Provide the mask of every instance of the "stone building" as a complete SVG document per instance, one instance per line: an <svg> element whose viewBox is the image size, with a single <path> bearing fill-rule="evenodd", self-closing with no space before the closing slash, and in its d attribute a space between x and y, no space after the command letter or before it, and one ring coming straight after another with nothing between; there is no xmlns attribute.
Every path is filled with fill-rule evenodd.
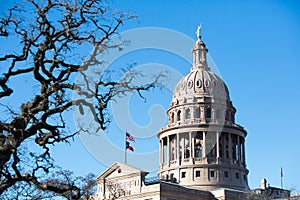
<svg viewBox="0 0 300 200"><path fill-rule="evenodd" d="M115 199L126 200L130 199L135 200L177 200L182 199L198 200L199 198L205 200L215 200L214 195L208 191L204 191L192 188L182 186L178 184L165 181L158 180L148 180L144 177L149 173L123 163L116 162L97 178L98 187L98 191L94 198L98 200L111 199Z"/></svg>
<svg viewBox="0 0 300 200"><path fill-rule="evenodd" d="M125 164L117 162L110 167L97 178L98 190L93 198L99 200L110 199L153 200L239 200L246 199L249 190L247 177L248 171L246 167L245 148L245 137L248 135L244 128L235 122L235 116L236 110L230 98L228 88L220 77L213 73L208 65L206 56L208 51L200 35L200 30L198 30L197 40L192 50L193 58L193 65L189 73L180 80L174 89L172 102L167 112L168 118L168 125L160 130L158 136L160 147L160 162L157 179L151 180L146 178L147 172Z"/></svg>
<svg viewBox="0 0 300 200"><path fill-rule="evenodd" d="M270 186L269 183L267 186L267 181L264 177L261 182L261 187L256 189L251 190L251 194L257 198L255 199L270 199L285 200L290 199L291 194L291 191L289 190L284 189Z"/></svg>
<svg viewBox="0 0 300 200"><path fill-rule="evenodd" d="M174 179L181 185L194 187L206 190L212 190L218 188L229 188L243 191L248 190L247 176L249 171L246 169L245 152L245 138L247 134L243 127L235 123L235 115L236 111L230 99L227 87L220 77L213 73L209 68L206 57L208 51L199 34L199 36L192 50L194 61L190 73L183 77L176 86L173 95L171 105L167 112L169 121L168 125L161 130L158 134L160 145L160 168L158 174L162 179Z"/></svg>

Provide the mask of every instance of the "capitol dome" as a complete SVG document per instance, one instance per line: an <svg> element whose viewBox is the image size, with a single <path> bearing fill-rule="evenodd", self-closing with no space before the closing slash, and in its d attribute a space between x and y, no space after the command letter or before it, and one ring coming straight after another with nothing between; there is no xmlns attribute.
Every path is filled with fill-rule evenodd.
<svg viewBox="0 0 300 200"><path fill-rule="evenodd" d="M194 60L190 72L179 81L175 87L171 104L168 111L169 121L169 126L173 126L177 124L182 124L179 119L181 114L181 107L184 107L185 118L185 122L196 122L198 117L200 120L202 111L202 118L199 123L214 122L220 122L228 124L233 123L236 110L232 104L227 86L222 79L211 71L208 65L207 58L206 56L208 51L205 44L201 39L201 36L199 36L192 50ZM190 116L191 114L192 109L196 119ZM199 110L195 110L194 107L200 105ZM210 105L214 102L214 106ZM214 121L213 117L210 115L214 115ZM191 105L196 105L191 107L190 109Z"/></svg>
<svg viewBox="0 0 300 200"><path fill-rule="evenodd" d="M173 93L173 101L176 101L181 98L191 95L191 96L200 95L210 97L212 97L216 99L229 100L229 93L226 85L220 77L210 71L210 67L208 65L207 58L207 54L208 50L205 45L201 38L200 34L199 32L198 38L192 50L193 56L193 65L191 69L190 73L183 77L177 84Z"/></svg>
<svg viewBox="0 0 300 200"><path fill-rule="evenodd" d="M247 134L246 130L235 122L235 118L236 110L230 99L228 88L222 79L211 71L208 65L206 56L208 51L200 35L200 28L198 28L197 40L192 49L193 57L193 64L189 73L181 79L175 87L172 100L170 107L167 111L168 119L168 125L161 129L158 135L160 143L160 167L157 175L162 179L186 186L194 187L205 190L212 190L220 188L227 188L239 190L249 190L248 185L245 152L245 138Z"/></svg>
<svg viewBox="0 0 300 200"><path fill-rule="evenodd" d="M202 68L195 68L197 69L192 68L190 73L182 78L178 83L175 88L173 94L173 100L178 100L176 99L184 98L189 95L193 96L202 95L209 97L214 97L212 98L218 99L229 100L229 93L227 87L221 78L209 70L205 70Z"/></svg>

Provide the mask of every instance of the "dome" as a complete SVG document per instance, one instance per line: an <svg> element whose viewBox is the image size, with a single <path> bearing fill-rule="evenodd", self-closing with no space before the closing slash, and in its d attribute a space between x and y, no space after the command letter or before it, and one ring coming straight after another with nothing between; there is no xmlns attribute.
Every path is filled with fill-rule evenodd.
<svg viewBox="0 0 300 200"><path fill-rule="evenodd" d="M190 73L183 77L177 84L173 92L173 96L172 105L176 105L186 103L186 99L205 98L209 98L213 102L218 102L224 105L230 104L229 92L226 85L222 79L211 71L208 65L206 57L208 50L206 46L199 36L192 50L193 56L193 65L191 69ZM198 102L193 100L191 102Z"/></svg>
<svg viewBox="0 0 300 200"><path fill-rule="evenodd" d="M160 166L158 174L161 179L174 182L186 186L193 187L205 190L212 190L222 188L227 188L244 191L248 190L248 186L247 179L248 171L246 167L245 152L245 138L247 134L243 127L235 123L235 116L236 110L230 99L228 90L226 85L220 77L213 73L207 63L206 56L208 51L204 43L201 39L199 25L197 33L198 38L192 50L193 56L193 64L189 73L180 80L175 87L173 93L173 98L170 107L167 112L168 118L168 123L157 135L160 142Z"/></svg>
<svg viewBox="0 0 300 200"><path fill-rule="evenodd" d="M225 101L230 99L229 98L229 93L227 87L221 78L209 70L205 70L201 68L194 69L192 68L191 72L182 78L177 84L173 92L173 101L176 101L182 98L185 98L189 96L204 96Z"/></svg>
<svg viewBox="0 0 300 200"><path fill-rule="evenodd" d="M185 113L190 119L190 117L198 124L217 122L234 123L235 114L236 110L232 104L227 86L221 78L210 70L206 57L208 50L205 45L200 36L199 36L192 50L193 56L193 64L189 73L180 80L175 87L173 93L173 97L169 110L168 108L169 122L169 127L190 123L190 120L184 120L184 123L178 121L180 120L174 120L180 118L181 113ZM213 112L217 119L211 120ZM195 116L192 117L190 111L194 110ZM199 107L199 109L195 111L195 107ZM202 113L198 114L200 109ZM200 115L202 118L199 122Z"/></svg>

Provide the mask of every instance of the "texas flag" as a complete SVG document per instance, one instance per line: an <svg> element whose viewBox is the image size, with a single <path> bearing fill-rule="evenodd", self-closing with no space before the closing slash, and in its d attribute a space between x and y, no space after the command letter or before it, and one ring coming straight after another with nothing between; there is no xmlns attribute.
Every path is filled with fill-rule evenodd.
<svg viewBox="0 0 300 200"><path fill-rule="evenodd" d="M132 151L134 151L134 149L131 145L130 147L130 144L127 140L126 142L126 149L128 149Z"/></svg>
<svg viewBox="0 0 300 200"><path fill-rule="evenodd" d="M130 134L127 132L126 133L126 140L129 140L135 142L135 138Z"/></svg>

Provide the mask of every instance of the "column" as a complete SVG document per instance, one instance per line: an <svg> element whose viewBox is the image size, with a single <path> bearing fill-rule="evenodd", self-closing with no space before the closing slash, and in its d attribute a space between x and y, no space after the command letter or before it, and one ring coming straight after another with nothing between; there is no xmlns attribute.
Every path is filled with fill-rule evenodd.
<svg viewBox="0 0 300 200"><path fill-rule="evenodd" d="M179 152L180 154L179 148L180 150L179 145L179 133L177 133L176 136L177 139L176 140L177 145L176 146L176 152L177 150L176 158L178 161L176 162L180 163L179 157L180 159Z"/></svg>
<svg viewBox="0 0 300 200"><path fill-rule="evenodd" d="M244 163L244 149L243 145L244 145L243 137L241 137L241 162Z"/></svg>
<svg viewBox="0 0 300 200"><path fill-rule="evenodd" d="M192 132L189 132L189 149L190 147L189 152L190 156L188 157L192 158Z"/></svg>
<svg viewBox="0 0 300 200"><path fill-rule="evenodd" d="M245 155L246 157L245 152L245 138L243 138L242 145L242 152L243 154L242 159L245 166L246 164L246 160Z"/></svg>
<svg viewBox="0 0 300 200"><path fill-rule="evenodd" d="M195 111L195 107L193 106L194 107L190 107L190 119L194 121L195 117L195 113L194 115Z"/></svg>
<svg viewBox="0 0 300 200"><path fill-rule="evenodd" d="M240 141L240 136L237 137L237 142L238 146L237 144L238 148L238 154L237 159L240 164L241 162L241 150L240 146L241 148Z"/></svg>
<svg viewBox="0 0 300 200"><path fill-rule="evenodd" d="M205 158L206 156L206 132L205 131L201 132L203 133L203 151L202 158Z"/></svg>
<svg viewBox="0 0 300 200"><path fill-rule="evenodd" d="M217 130L216 134L216 138L217 152L217 161L220 157L220 153L219 144L219 140L220 134Z"/></svg>
<svg viewBox="0 0 300 200"><path fill-rule="evenodd" d="M200 109L200 121L202 122L206 122L205 117L205 110L204 106L201 106Z"/></svg>
<svg viewBox="0 0 300 200"><path fill-rule="evenodd" d="M214 107L211 107L211 117L210 121L213 122L217 121L215 119L215 111Z"/></svg>
<svg viewBox="0 0 300 200"><path fill-rule="evenodd" d="M244 160L245 165L246 164L246 160L245 147L245 141L243 141L244 142L243 145L244 150L243 148Z"/></svg>
<svg viewBox="0 0 300 200"><path fill-rule="evenodd" d="M160 165L163 166L163 142L161 138L160 143Z"/></svg>
<svg viewBox="0 0 300 200"><path fill-rule="evenodd" d="M185 113L184 109L180 109L180 123L181 125L184 121L184 117Z"/></svg>
<svg viewBox="0 0 300 200"><path fill-rule="evenodd" d="M165 161L165 157L164 159L165 155L164 142L164 138L162 138L161 141L162 155L162 163L166 163L163 161Z"/></svg>
<svg viewBox="0 0 300 200"><path fill-rule="evenodd" d="M165 154L164 150L165 152L164 145L164 140L162 138L162 163L164 163L165 157L164 159Z"/></svg>
<svg viewBox="0 0 300 200"><path fill-rule="evenodd" d="M224 135L225 137L224 133L221 132L221 138L222 136L221 143L222 141L223 154L222 156L225 160L226 158L226 143L225 139Z"/></svg>
<svg viewBox="0 0 300 200"><path fill-rule="evenodd" d="M185 156L185 144L186 140L185 135L187 133L181 133L183 138L182 139L182 145L181 143L182 147L181 145L182 152L181 150L181 157L183 161L185 158L184 154Z"/></svg>
<svg viewBox="0 0 300 200"><path fill-rule="evenodd" d="M231 135L232 134L228 133L228 143L229 157L230 163L232 160L232 144Z"/></svg>
<svg viewBox="0 0 300 200"><path fill-rule="evenodd" d="M167 137L167 152L168 150L167 154L168 158L167 159L168 167L170 164L170 143L169 134Z"/></svg>
<svg viewBox="0 0 300 200"><path fill-rule="evenodd" d="M194 137L195 139L195 133L193 137L193 132L191 132L192 140L191 138L192 143L191 144L192 152L191 157L194 158L195 158L195 146L194 145L195 141Z"/></svg>

